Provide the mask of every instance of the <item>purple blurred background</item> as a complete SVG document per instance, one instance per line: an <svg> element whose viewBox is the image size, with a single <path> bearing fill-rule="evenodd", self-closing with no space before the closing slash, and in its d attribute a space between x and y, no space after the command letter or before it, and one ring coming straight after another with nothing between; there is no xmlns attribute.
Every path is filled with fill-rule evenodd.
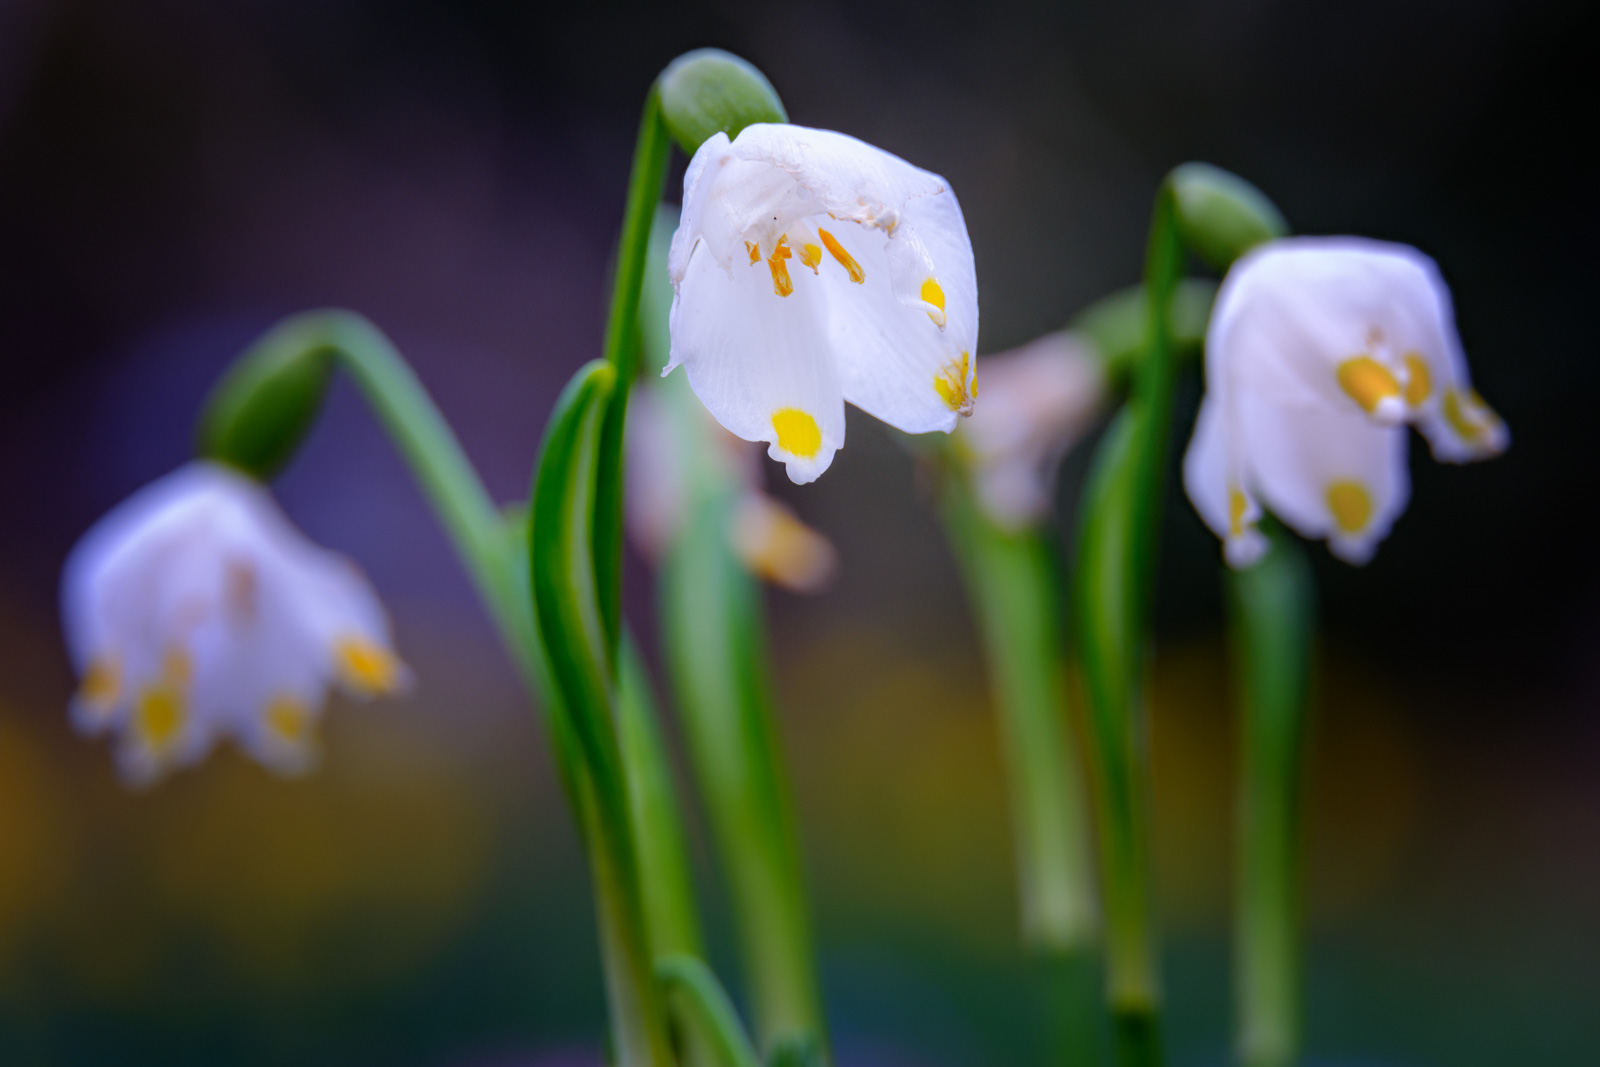
<svg viewBox="0 0 1600 1067"><path fill-rule="evenodd" d="M1316 552L1325 608L1311 790L1309 1046L1313 1063L1591 1064L1600 1042L1600 586L1582 503L1596 492L1594 291L1593 12L1582 3L1112 4L531 5L478 2L0 0L0 1059L7 1063L573 1064L597 1061L602 1009L584 871L536 721L430 514L361 399L344 383L279 488L287 510L312 537L356 557L385 596L421 685L403 702L335 708L317 776L285 784L228 752L142 796L122 791L103 747L72 735L55 603L58 568L76 536L122 496L187 459L198 402L231 358L285 313L348 306L378 321L414 364L500 500L522 496L546 412L571 370L599 352L608 265L640 102L654 74L678 52L712 43L746 55L771 77L796 122L845 130L946 175L962 198L978 259L986 353L1028 340L1138 275L1148 203L1163 171L1190 157L1232 168L1263 187L1302 232L1358 232L1416 244L1437 257L1453 285L1476 382L1512 425L1512 452L1480 468L1437 468L1418 445L1412 507L1371 567L1352 571ZM841 579L821 598L770 597L784 731L796 781L832 1015L847 1063L954 1065L1033 1061L1040 1028L1015 930L1003 796L983 673L955 571L908 461L871 420L851 415L848 447L816 486L772 485L841 548ZM1153 707L1160 885L1175 1063L1224 1063L1228 1041L1227 912L1232 756L1215 542L1176 494L1169 509ZM718 970L737 985L722 895L698 829L696 843ZM630 559L629 616L651 637L650 576ZM1063 475L1064 530L1085 460L1078 455Z"/></svg>

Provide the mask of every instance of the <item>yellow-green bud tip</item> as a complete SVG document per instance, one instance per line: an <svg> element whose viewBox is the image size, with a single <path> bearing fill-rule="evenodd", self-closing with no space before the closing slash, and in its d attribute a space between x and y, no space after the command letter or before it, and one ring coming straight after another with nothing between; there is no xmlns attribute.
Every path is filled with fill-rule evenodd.
<svg viewBox="0 0 1600 1067"><path fill-rule="evenodd" d="M733 138L746 126L757 123L781 123L789 121L780 99L765 75L747 61L719 49L701 49L681 55L665 68L656 82L665 125L683 151L691 156L705 140L720 131Z"/></svg>
<svg viewBox="0 0 1600 1067"><path fill-rule="evenodd" d="M1238 258L1254 247L1287 234L1288 224L1275 205L1256 187L1238 176L1209 164L1188 162L1175 169L1169 179L1173 188L1179 224L1185 243L1212 266L1225 270Z"/></svg>

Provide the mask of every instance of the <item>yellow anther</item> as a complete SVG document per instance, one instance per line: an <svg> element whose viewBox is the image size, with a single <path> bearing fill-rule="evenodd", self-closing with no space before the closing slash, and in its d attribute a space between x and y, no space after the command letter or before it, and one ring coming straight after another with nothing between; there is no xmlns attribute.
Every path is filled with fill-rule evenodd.
<svg viewBox="0 0 1600 1067"><path fill-rule="evenodd" d="M774 411L771 421L777 436L778 448L800 458L810 459L816 456L821 448L821 437L819 425L811 414L795 408L782 408Z"/></svg>
<svg viewBox="0 0 1600 1067"><path fill-rule="evenodd" d="M1232 538L1239 538L1243 536L1245 531L1245 519L1248 509L1248 497L1238 488L1232 488L1229 493L1229 533Z"/></svg>
<svg viewBox="0 0 1600 1067"><path fill-rule="evenodd" d="M368 639L357 636L349 636L339 640L334 647L336 666L341 681L351 690L361 695L368 696L391 691L399 686L404 671L397 658L388 650Z"/></svg>
<svg viewBox="0 0 1600 1067"><path fill-rule="evenodd" d="M788 273L786 262L792 256L786 235L779 238L772 255L767 259L773 282L774 293L782 298L793 293L793 285Z"/></svg>
<svg viewBox="0 0 1600 1067"><path fill-rule="evenodd" d="M162 754L173 746L182 730L187 717L186 703L180 691L170 684L163 683L149 687L142 692L136 704L133 722L135 734L144 747L153 753Z"/></svg>
<svg viewBox="0 0 1600 1067"><path fill-rule="evenodd" d="M963 415L970 414L976 394L976 379L969 352L962 352L959 358L946 363L933 380L934 387L947 406Z"/></svg>
<svg viewBox="0 0 1600 1067"><path fill-rule="evenodd" d="M1418 407L1428 399L1432 392L1432 381L1430 368L1424 357L1419 352L1407 352L1403 358L1408 375L1408 379L1404 393L1404 399L1409 406Z"/></svg>
<svg viewBox="0 0 1600 1067"><path fill-rule="evenodd" d="M1335 481L1328 486L1326 493L1326 502L1336 524L1341 532L1350 535L1359 533L1366 528L1372 517L1373 507L1370 494L1361 483L1353 481Z"/></svg>
<svg viewBox="0 0 1600 1067"><path fill-rule="evenodd" d="M922 283L920 294L923 301L937 308L937 313L929 309L928 316L942 329L946 324L944 292L936 280L930 277Z"/></svg>
<svg viewBox="0 0 1600 1067"><path fill-rule="evenodd" d="M747 241L745 243L749 257L749 260L752 265L758 262L761 257L758 243Z"/></svg>
<svg viewBox="0 0 1600 1067"><path fill-rule="evenodd" d="M1364 356L1348 359L1339 364L1337 371L1338 382L1343 390L1369 414L1374 413L1382 401L1388 398L1401 396L1401 389L1399 383L1390 371L1371 357Z"/></svg>
<svg viewBox="0 0 1600 1067"><path fill-rule="evenodd" d="M76 698L81 706L97 715L104 715L114 708L121 694L121 672L119 664L115 660L96 658L89 663L81 681Z"/></svg>
<svg viewBox="0 0 1600 1067"><path fill-rule="evenodd" d="M861 267L830 232L824 229L819 229L818 233L824 245L832 256L846 269L851 281L859 284L864 282L864 273Z"/></svg>
<svg viewBox="0 0 1600 1067"><path fill-rule="evenodd" d="M312 721L310 708L302 701L292 696L280 695L269 702L263 717L266 727L275 739L286 745L299 745L309 737Z"/></svg>
<svg viewBox="0 0 1600 1067"><path fill-rule="evenodd" d="M1446 421L1461 438L1471 444L1479 444L1486 438L1498 421L1497 417L1475 390L1462 390L1453 388L1446 391L1443 398L1442 409Z"/></svg>
<svg viewBox="0 0 1600 1067"><path fill-rule="evenodd" d="M815 274L817 273L822 251L819 246L809 243L803 243L799 255L800 261L806 266L811 268Z"/></svg>

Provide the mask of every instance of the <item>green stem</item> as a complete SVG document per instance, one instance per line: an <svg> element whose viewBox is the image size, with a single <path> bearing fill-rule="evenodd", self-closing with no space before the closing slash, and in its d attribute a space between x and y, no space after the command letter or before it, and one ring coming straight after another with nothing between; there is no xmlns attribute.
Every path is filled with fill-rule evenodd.
<svg viewBox="0 0 1600 1067"><path fill-rule="evenodd" d="M755 1052L724 989L704 962L693 956L681 955L661 958L657 962L657 975L673 1000L681 1005L683 1014L695 1019L712 1038L715 1056L712 1062L722 1067L760 1067L761 1061Z"/></svg>
<svg viewBox="0 0 1600 1067"><path fill-rule="evenodd" d="M727 544L732 494L717 494L696 503L684 530L675 538L662 569L663 632L693 764L727 878L761 1047L769 1054L783 1045L811 1045L825 1056L825 1034L798 848L772 711L759 589Z"/></svg>
<svg viewBox="0 0 1600 1067"><path fill-rule="evenodd" d="M1271 531L1272 548L1256 565L1228 575L1236 675L1240 682L1239 721L1240 769L1235 916L1237 1052L1243 1067L1288 1067L1295 1061L1299 1040L1300 957L1299 910L1300 808L1310 650L1314 625L1314 586L1302 546L1280 531Z"/></svg>
<svg viewBox="0 0 1600 1067"><path fill-rule="evenodd" d="M621 628L621 592L624 437L629 390L638 368L640 348L638 314L652 227L663 187L671 146L670 136L663 121L658 86L653 85L648 93L636 140L604 342L604 359L616 370L618 387L612 396L601 428L593 536L596 586L608 656L613 663Z"/></svg>
<svg viewBox="0 0 1600 1067"><path fill-rule="evenodd" d="M1043 980L1056 996L1048 1006L1057 1063L1092 1064L1099 1056L1099 996L1092 983L1081 980L1093 965L1098 933L1085 782L1080 769L1082 762L1068 719L1065 668L1061 658L1060 614L1054 592L1061 587L1050 548L1038 528L1008 531L985 516L964 486L952 481L945 499L945 523L962 561L971 598L978 615L994 688L1009 785L1024 945L1040 959Z"/></svg>
<svg viewBox="0 0 1600 1067"><path fill-rule="evenodd" d="M1152 916L1149 827L1148 723L1141 682L1146 656L1176 364L1172 320L1173 298L1184 261L1171 179L1159 189L1152 219L1145 274L1146 350L1133 371L1130 400L1100 447L1086 497L1075 588L1077 638L1089 701L1106 891L1108 993L1118 1060L1125 1067L1162 1063L1156 942Z"/></svg>

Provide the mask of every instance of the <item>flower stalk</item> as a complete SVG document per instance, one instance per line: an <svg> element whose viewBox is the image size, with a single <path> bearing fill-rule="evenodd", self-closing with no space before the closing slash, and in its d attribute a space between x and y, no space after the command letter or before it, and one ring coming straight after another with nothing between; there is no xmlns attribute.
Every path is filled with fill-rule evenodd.
<svg viewBox="0 0 1600 1067"><path fill-rule="evenodd" d="M1243 1067L1289 1067L1295 1060L1299 1042L1301 801L1309 666L1314 627L1314 585L1303 547L1280 530L1272 530L1268 553L1251 568L1227 572L1235 673L1238 683L1238 737L1241 780L1237 814L1235 928L1236 1052Z"/></svg>
<svg viewBox="0 0 1600 1067"><path fill-rule="evenodd" d="M1171 178L1158 191L1151 226L1144 279L1145 349L1132 373L1130 399L1097 450L1080 531L1075 589L1076 636L1088 700L1101 825L1107 923L1108 996L1118 1063L1130 1067L1161 1063L1158 971L1152 913L1149 838L1148 726L1141 687L1176 368L1171 311L1184 257Z"/></svg>

